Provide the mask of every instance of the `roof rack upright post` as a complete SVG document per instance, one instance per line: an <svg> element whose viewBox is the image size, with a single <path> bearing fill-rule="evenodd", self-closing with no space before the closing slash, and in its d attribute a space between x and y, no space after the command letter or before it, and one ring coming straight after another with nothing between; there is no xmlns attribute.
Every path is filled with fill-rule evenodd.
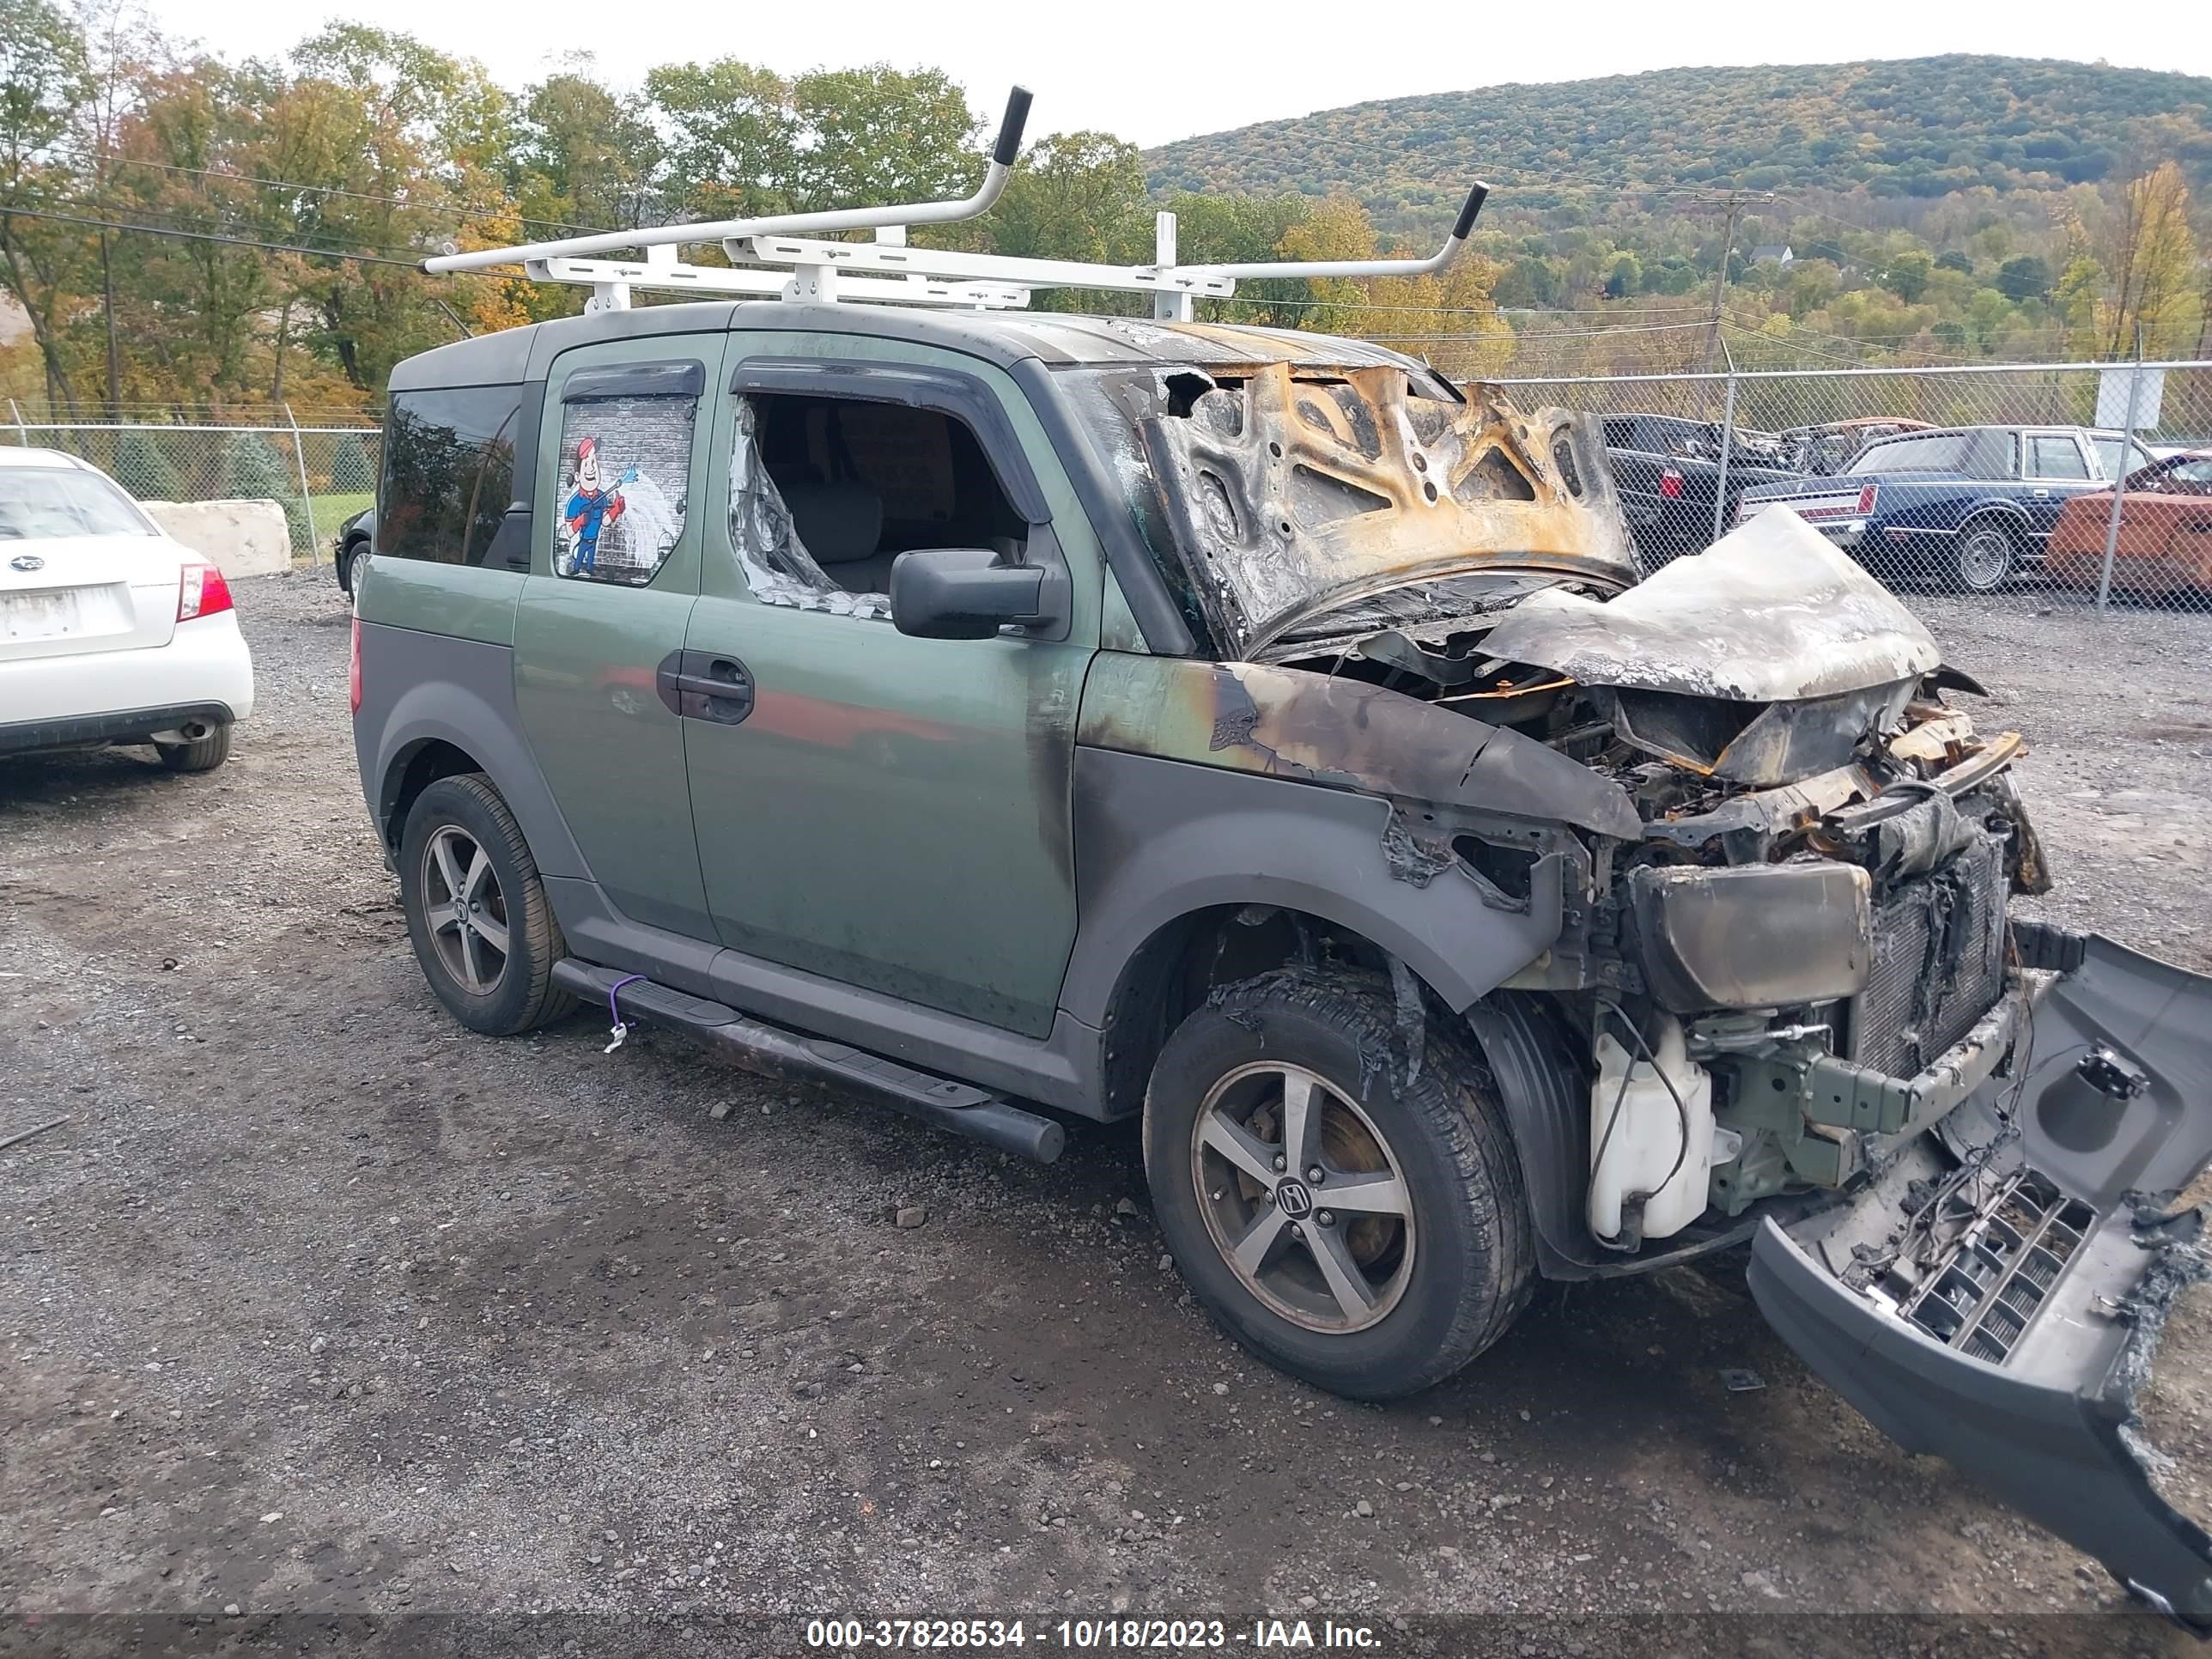
<svg viewBox="0 0 2212 1659"><path fill-rule="evenodd" d="M1176 268L1177 258L1177 216L1171 210L1159 210L1155 216L1155 268L1163 271ZM1163 289L1153 295L1153 314L1155 320L1189 322L1194 319L1194 297L1187 289Z"/></svg>

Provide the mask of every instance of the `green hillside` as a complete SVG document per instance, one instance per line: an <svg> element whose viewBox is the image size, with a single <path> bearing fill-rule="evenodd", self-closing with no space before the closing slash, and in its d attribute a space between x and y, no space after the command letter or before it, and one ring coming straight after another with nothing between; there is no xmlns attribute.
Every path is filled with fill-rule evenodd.
<svg viewBox="0 0 2212 1659"><path fill-rule="evenodd" d="M1875 197L1930 198L1981 185L2002 192L2053 191L2141 172L2143 160L2176 159L2200 191L2212 179L2212 77L2007 57L1953 56L1814 66L1686 68L1564 83L1511 85L1355 105L1287 121L1187 139L1146 154L1155 191L1352 192L1385 228L1425 228L1447 222L1469 178L1486 175L1502 189L1497 205L1540 209L1645 188L1739 185L1784 192L1863 191Z"/></svg>

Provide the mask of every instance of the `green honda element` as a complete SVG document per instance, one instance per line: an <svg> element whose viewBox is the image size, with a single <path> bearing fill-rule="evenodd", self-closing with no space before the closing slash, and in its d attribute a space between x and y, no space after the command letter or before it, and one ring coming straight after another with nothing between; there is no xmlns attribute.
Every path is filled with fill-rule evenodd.
<svg viewBox="0 0 2212 1659"><path fill-rule="evenodd" d="M1633 1273L1741 1249L1759 1305L1813 1369L1907 1447L1942 1452L2190 1622L2212 1621L2212 1544L2153 1492L2124 1440L2144 1356L2195 1252L2196 1212L2160 1209L2212 1157L2212 983L2114 944L2008 915L2050 877L2014 778L2018 736L1978 733L1962 703L1979 690L1893 596L1791 514L1771 512L1640 581L1596 429L1356 340L1204 324L763 301L606 309L434 349L395 372L373 552L356 584L355 730L362 780L430 988L459 1023L496 1037L587 1010L678 1032L745 1066L827 1082L1000 1149L1049 1160L1070 1130L1135 1119L1158 1226L1191 1289L1237 1341L1315 1386L1364 1400L1404 1395L1451 1375L1505 1332L1540 1280Z"/></svg>

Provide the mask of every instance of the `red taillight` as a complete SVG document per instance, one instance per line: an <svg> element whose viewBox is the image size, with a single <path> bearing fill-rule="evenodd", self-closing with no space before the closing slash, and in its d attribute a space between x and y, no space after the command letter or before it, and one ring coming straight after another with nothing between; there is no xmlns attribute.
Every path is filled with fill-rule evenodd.
<svg viewBox="0 0 2212 1659"><path fill-rule="evenodd" d="M362 701L362 686L360 643L361 640L360 624L357 616L351 619L349 670L349 709L352 714L357 714Z"/></svg>
<svg viewBox="0 0 2212 1659"><path fill-rule="evenodd" d="M1659 478L1659 495L1665 499L1681 499L1685 492L1685 477L1678 470L1669 467L1662 471Z"/></svg>
<svg viewBox="0 0 2212 1659"><path fill-rule="evenodd" d="M1878 494L1878 486L1869 483L1863 487L1860 494L1856 510L1857 515L1863 517L1869 515L1873 511Z"/></svg>
<svg viewBox="0 0 2212 1659"><path fill-rule="evenodd" d="M187 563L182 568L176 619L179 623L234 610L234 602L225 578L216 567L204 563Z"/></svg>

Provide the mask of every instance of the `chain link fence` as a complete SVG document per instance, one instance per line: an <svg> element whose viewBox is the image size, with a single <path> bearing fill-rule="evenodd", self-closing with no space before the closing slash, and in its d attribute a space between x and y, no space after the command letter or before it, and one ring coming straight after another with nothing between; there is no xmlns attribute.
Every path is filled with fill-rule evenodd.
<svg viewBox="0 0 2212 1659"><path fill-rule="evenodd" d="M27 419L21 410L10 407L11 419L0 427L0 444L64 451L97 466L140 501L193 502L239 499L275 501L285 511L294 555L307 554L318 562L331 550L343 522L374 504L381 460L382 431L365 420L350 425L324 413L319 424L295 424L288 410L261 413L259 425L212 419L96 422Z"/></svg>
<svg viewBox="0 0 2212 1659"><path fill-rule="evenodd" d="M1600 415L1618 491L1646 569L1703 550L1740 520L1777 503L1792 508L1897 588L2037 594L2039 601L2212 612L2212 362L1887 369L1752 370L1502 380L1508 394L1527 404L1558 404Z"/></svg>

